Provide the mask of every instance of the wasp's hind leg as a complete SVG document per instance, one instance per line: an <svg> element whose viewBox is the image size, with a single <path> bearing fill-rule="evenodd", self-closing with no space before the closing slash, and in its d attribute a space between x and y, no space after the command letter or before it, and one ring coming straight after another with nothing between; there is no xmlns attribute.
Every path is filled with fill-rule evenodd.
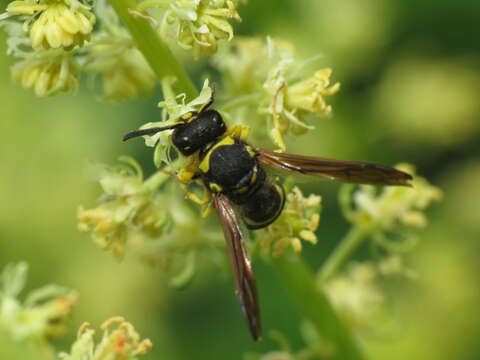
<svg viewBox="0 0 480 360"><path fill-rule="evenodd" d="M205 187L203 186L204 191L204 195L202 199L196 194L193 192L189 190L187 184L182 183L181 182L180 187L184 192L186 197L193 202L201 206L202 206L202 217L205 218L209 216L212 210L212 199L210 191Z"/></svg>

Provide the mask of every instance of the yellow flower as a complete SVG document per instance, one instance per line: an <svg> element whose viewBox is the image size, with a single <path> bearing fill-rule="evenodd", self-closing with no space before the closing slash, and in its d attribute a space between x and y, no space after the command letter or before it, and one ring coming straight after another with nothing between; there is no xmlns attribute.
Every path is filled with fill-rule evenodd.
<svg viewBox="0 0 480 360"><path fill-rule="evenodd" d="M330 86L330 78L332 70L328 68L317 71L312 77L304 79L298 77L297 73L302 69L295 62L293 51L282 43L269 41L269 52L272 64L267 78L263 85L270 98L264 111L270 115L273 121L273 125L270 134L277 146L284 152L285 148L283 136L289 132L298 135L314 128L306 123L306 115L313 114L325 116L331 114L331 107L326 104L324 97L333 95L341 89L339 83Z"/></svg>
<svg viewBox="0 0 480 360"><path fill-rule="evenodd" d="M374 224L379 226L384 231L392 229L396 224L400 224L411 227L422 227L426 225L426 219L422 211L433 201L439 201L442 197L442 193L440 189L428 183L426 179L415 175L410 187L385 187L377 194L375 188L367 185L361 186L359 190L354 193L353 198L356 208L352 213L351 217L354 222L365 224ZM411 165L401 164L395 167L410 174L414 174L414 169Z"/></svg>
<svg viewBox="0 0 480 360"><path fill-rule="evenodd" d="M264 249L268 251L272 250L272 256L280 256L288 246L291 246L295 252L299 253L302 249L302 240L315 244L317 240L315 233L318 227L320 218L320 206L321 200L320 196L312 195L305 197L299 188L294 187L287 197L285 207L282 213L277 220L265 229L260 231Z"/></svg>
<svg viewBox="0 0 480 360"><path fill-rule="evenodd" d="M78 212L79 230L84 231L93 230L92 235L94 240L104 249L111 252L118 259L123 259L128 238L135 234L141 234L148 237L155 237L161 234L166 218L160 200L145 189L142 173L137 163L132 159L123 160L133 167L123 166L115 168L102 168L99 181L104 191L106 200L95 208L86 210L81 207Z"/></svg>
<svg viewBox="0 0 480 360"><path fill-rule="evenodd" d="M28 58L16 64L12 67L12 75L14 80L24 88L33 90L37 96L43 97L56 94L60 92L66 92L75 90L78 84L76 76L79 69L73 58L66 53L61 52L56 54L41 56L38 57L34 54Z"/></svg>
<svg viewBox="0 0 480 360"><path fill-rule="evenodd" d="M227 0L177 0L171 3L165 14L162 22L161 31L163 35L173 35L176 39L178 44L184 49L193 50L195 58L202 54L214 54L217 50L217 44L218 40L225 40L230 41L233 37L233 28L227 20L230 19L241 20L237 12L234 2Z"/></svg>
<svg viewBox="0 0 480 360"><path fill-rule="evenodd" d="M383 294L377 283L378 273L374 266L370 264L355 263L351 265L346 273L337 276L330 280L323 286L327 295L335 308L349 326L357 330L361 330L368 327L378 316L382 315L382 312L385 299Z"/></svg>
<svg viewBox="0 0 480 360"><path fill-rule="evenodd" d="M41 0L36 2L22 1L15 1L9 4L7 8L7 14L12 15L31 15L26 21L25 25L29 30L30 37L33 48L68 48L78 45L82 46L86 40L88 40L95 24L95 16L90 11L88 6L82 4L76 0Z"/></svg>
<svg viewBox="0 0 480 360"><path fill-rule="evenodd" d="M286 106L299 114L300 112L315 113L319 115L328 115L331 111L331 106L327 105L323 97L333 95L339 90L340 84L337 83L330 87L330 78L332 70L328 68L327 69L319 70L310 78L296 82L286 88L285 93L285 102Z"/></svg>
<svg viewBox="0 0 480 360"><path fill-rule="evenodd" d="M95 332L88 323L84 323L78 331L77 340L73 343L69 354L65 353L59 354L60 359L67 360L98 360L102 359L119 360L137 360L137 356L146 354L152 347L152 342L148 339L140 340L140 337L131 323L125 321L120 317L115 317L105 321L100 327L104 331L102 339L99 344L95 344L94 336Z"/></svg>
<svg viewBox="0 0 480 360"><path fill-rule="evenodd" d="M55 285L49 285L33 290L26 296L24 301L20 301L18 297L25 286L28 267L26 263L22 262L17 264L11 264L6 266L1 275L0 298L0 327L8 331L16 340L31 339L37 341L39 339L57 335L64 333L66 330L65 322L73 307L78 299L78 294Z"/></svg>
<svg viewBox="0 0 480 360"><path fill-rule="evenodd" d="M265 135L270 136L281 151L285 151L284 135L291 133L299 135L314 128L307 123L307 118L312 115L325 116L329 115L332 109L326 102L325 98L338 92L340 88L340 83L330 84L332 70L328 68L317 70L311 75L304 75L312 73L306 71L306 65L312 62L313 58L303 62L298 62L295 58L295 50L293 45L287 42L267 38L266 44L256 39L238 38L231 45L222 47L219 53L214 57L213 62L224 74L226 90L231 97L236 97L239 105L234 117L252 125L256 122L261 122L260 131L267 125ZM235 109L235 100L225 105L226 110Z"/></svg>

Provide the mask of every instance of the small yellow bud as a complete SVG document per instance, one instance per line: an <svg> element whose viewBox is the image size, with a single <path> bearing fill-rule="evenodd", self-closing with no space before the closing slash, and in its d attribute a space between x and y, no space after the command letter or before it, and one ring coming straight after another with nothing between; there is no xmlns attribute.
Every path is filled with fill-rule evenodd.
<svg viewBox="0 0 480 360"><path fill-rule="evenodd" d="M7 7L7 13L14 15L32 15L39 11L46 9L46 5L41 5L33 4L29 2L25 1L12 1Z"/></svg>
<svg viewBox="0 0 480 360"><path fill-rule="evenodd" d="M74 60L67 55L68 54L51 57L47 57L38 60L34 59L28 59L16 64L12 69L12 76L14 81L20 84L24 88L33 90L37 96L42 97L56 94L60 92L74 91L77 87L77 82L76 75L78 71L78 67Z"/></svg>

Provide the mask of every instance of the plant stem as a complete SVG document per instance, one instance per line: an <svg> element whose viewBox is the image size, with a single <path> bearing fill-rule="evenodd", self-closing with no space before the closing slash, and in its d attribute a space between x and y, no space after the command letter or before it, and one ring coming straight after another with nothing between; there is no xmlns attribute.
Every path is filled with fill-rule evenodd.
<svg viewBox="0 0 480 360"><path fill-rule="evenodd" d="M356 360L365 359L358 345L353 337L345 326L338 317L329 302L326 296L316 282L314 277L310 270L302 261L300 257L293 259L288 259L284 256L274 259L274 263L280 274L282 282L286 285L290 294L307 320L312 322L322 338L326 340L332 347L332 359L341 360Z"/></svg>
<svg viewBox="0 0 480 360"><path fill-rule="evenodd" d="M171 178L171 175L165 172L157 170L156 172L146 179L143 186L143 189L147 194L156 190L164 183Z"/></svg>
<svg viewBox="0 0 480 360"><path fill-rule="evenodd" d="M248 105L254 103L258 103L258 99L260 98L260 94L259 93L255 93L253 94L245 95L237 97L226 103L219 108L223 111L227 111L235 108L241 106Z"/></svg>
<svg viewBox="0 0 480 360"><path fill-rule="evenodd" d="M161 39L156 31L145 18L132 14L132 11L136 11L137 4L136 0L109 0L112 6L123 22L135 41L138 48L145 58L160 81L167 76L175 76L176 80L175 87L180 92L186 93L187 97L192 99L198 96L198 91L185 70L175 57L167 46Z"/></svg>
<svg viewBox="0 0 480 360"><path fill-rule="evenodd" d="M354 225L326 261L321 268L319 274L322 283L326 281L332 277L346 260L360 245L372 231L371 227L369 226Z"/></svg>

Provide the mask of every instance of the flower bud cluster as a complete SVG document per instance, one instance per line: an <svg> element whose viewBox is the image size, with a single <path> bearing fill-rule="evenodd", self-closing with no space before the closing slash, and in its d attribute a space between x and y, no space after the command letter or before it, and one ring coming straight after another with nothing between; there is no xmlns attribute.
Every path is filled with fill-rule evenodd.
<svg viewBox="0 0 480 360"><path fill-rule="evenodd" d="M418 176L414 176L411 187L384 187L378 194L374 187L366 185L362 185L353 195L353 200L355 208L346 209L347 217L355 223L367 225L371 224L379 228L383 231L389 231L400 225L410 227L424 227L427 222L426 218L423 212L432 202L439 201L442 197L442 193L440 189L430 184L425 178ZM405 164L401 164L395 167L410 174L416 173L412 165Z"/></svg>
<svg viewBox="0 0 480 360"><path fill-rule="evenodd" d="M26 89L33 90L36 95L40 97L48 96L62 92L68 92L77 89L78 83L76 76L79 67L72 57L60 50L61 51L45 51L40 57L32 56L15 64L12 68L12 74L14 81L20 84Z"/></svg>
<svg viewBox="0 0 480 360"><path fill-rule="evenodd" d="M69 48L76 45L83 46L84 42L89 39L91 33L96 20L87 1L77 0L27 0L23 1L13 1L7 7L4 17L18 15L25 17L24 26L28 31L31 42L33 48L43 48L47 49L52 48Z"/></svg>
<svg viewBox="0 0 480 360"><path fill-rule="evenodd" d="M287 197L285 207L278 219L273 224L262 230L260 235L264 249L268 251L272 251L272 256L280 256L290 245L297 254L302 251L302 240L314 244L318 241L315 233L319 224L320 219L321 197L311 194L306 198L298 187L294 187Z"/></svg>
<svg viewBox="0 0 480 360"><path fill-rule="evenodd" d="M33 90L40 97L76 90L80 72L85 71L93 77L102 75L104 99L116 101L131 99L142 93L151 91L156 83L155 75L141 54L135 46L129 34L121 24L116 14L106 0L96 0L94 9L91 0L27 0L11 2L2 16L2 23L9 34L8 40L9 52L21 60L12 67L13 80L25 88ZM98 18L99 22L97 28L93 31Z"/></svg>
<svg viewBox="0 0 480 360"><path fill-rule="evenodd" d="M308 117L315 115L322 116L331 114L331 107L325 102L325 97L335 94L340 88L339 83L330 85L331 69L327 68L314 71L313 75L304 75L307 62L299 63L295 58L294 46L285 42L268 39L266 44L256 39L248 39L236 38L231 45L223 48L214 58L214 64L225 76L225 87L230 96L249 101L250 109L248 121L252 121L251 113L256 111L258 120L267 123L268 133L276 145L284 152L285 146L283 136L289 133L299 135L313 128L307 122ZM245 105L242 101L238 101L241 105Z"/></svg>
<svg viewBox="0 0 480 360"><path fill-rule="evenodd" d="M366 328L382 315L385 302L385 297L378 283L378 271L371 263L352 263L349 267L346 273L338 275L333 278L323 285L326 293L333 305L349 327L359 331Z"/></svg>
<svg viewBox="0 0 480 360"><path fill-rule="evenodd" d="M392 331L387 325L393 325L393 314L388 310L391 300L385 286L385 281L393 278L415 280L416 272L407 266L401 256L395 254L384 257L377 262L351 262L345 272L338 274L324 283L321 277L318 278L320 286L324 289L332 304L343 318L347 325L360 334L375 331ZM384 324L383 328L377 324ZM371 324L376 324L375 329Z"/></svg>
<svg viewBox="0 0 480 360"><path fill-rule="evenodd" d="M0 281L0 328L11 334L14 339L19 340L32 340L36 342L45 340L52 336L58 335L66 331L65 323L72 310L78 298L76 293L55 285L47 285L32 291L27 295L23 301L19 300L19 295L26 285L28 266L25 262L7 265L2 271Z"/></svg>
<svg viewBox="0 0 480 360"><path fill-rule="evenodd" d="M169 173L158 171L145 180L138 164L131 158L121 158L125 164L114 167L99 166L96 172L104 193L98 206L90 209L80 208L78 212L78 226L81 231L90 231L95 242L104 249L111 252L118 260L123 259L127 251L139 257L146 262L159 265L170 280L172 286L181 287L191 280L195 272L197 259L200 255L211 261L219 258L224 245L220 229L209 231L206 227L206 223L197 212L190 208L177 184L171 183L167 191L155 191L171 177Z"/></svg>
<svg viewBox="0 0 480 360"><path fill-rule="evenodd" d="M42 97L75 90L78 83L77 79L80 68L78 61L73 55L76 50L84 46L85 42L90 38L96 19L87 0L24 0L11 2L7 7L6 11L0 18L9 35L7 42L9 48L7 52L21 59L12 68L13 80L24 88L33 90L37 96Z"/></svg>
<svg viewBox="0 0 480 360"><path fill-rule="evenodd" d="M172 0L168 5L163 17L160 29L161 33L164 37L174 38L177 44L184 49L193 51L194 58L198 58L201 54L213 54L217 51L218 41L224 40L229 41L233 39L233 28L229 21L231 19L241 21L240 17L236 9L236 5L239 1L223 0ZM139 8L144 9L150 7L165 6L164 2L157 2L145 1L144 4L140 3Z"/></svg>
<svg viewBox="0 0 480 360"><path fill-rule="evenodd" d="M92 230L93 240L104 249L111 252L119 261L124 257L127 240L134 234L149 237L160 236L167 219L167 213L161 205L161 200L150 192L144 181L141 169L137 163L131 158L121 158L126 163L115 167L100 167L98 177L99 181L104 193L103 200L97 207L90 209L80 208L78 212L79 230L84 231Z"/></svg>
<svg viewBox="0 0 480 360"><path fill-rule="evenodd" d="M103 333L101 341L97 344L94 338L95 330L91 329L89 323L84 323L79 329L76 341L72 344L70 353L60 353L59 358L63 360L101 360L105 359L114 360L137 360L139 355L143 355L149 352L152 347L152 342L148 339L141 340L139 335L131 323L127 322L122 317L115 317L104 322L101 326Z"/></svg>

